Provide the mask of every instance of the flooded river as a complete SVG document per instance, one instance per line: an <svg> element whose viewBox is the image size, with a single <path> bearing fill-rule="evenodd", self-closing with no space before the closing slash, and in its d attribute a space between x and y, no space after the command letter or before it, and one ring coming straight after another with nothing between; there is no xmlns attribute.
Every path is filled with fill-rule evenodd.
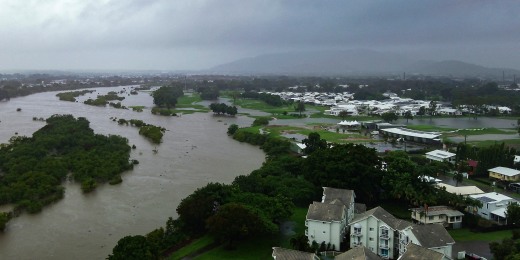
<svg viewBox="0 0 520 260"><path fill-rule="evenodd" d="M86 117L97 134L117 134L128 138L130 145L135 144L138 148L132 151L131 158L139 160L140 164L136 165L135 169L122 175L123 183L115 186L100 185L95 192L86 195L82 194L79 185L74 183L65 183L65 197L56 203L44 208L42 212L34 215L23 214L9 222L5 233L0 234L0 259L105 259L120 238L127 235L144 234L156 228L164 225L168 217L176 215L175 210L181 199L209 182L220 182L229 183L238 175L247 174L253 170L259 168L264 160L264 153L257 147L237 142L226 136L226 131L229 124L248 125L253 121L245 117L229 118L214 117L209 113L200 113L178 117L153 116L148 109L140 113L129 110L88 106L81 103L59 101L54 93L41 93L0 103L0 142L5 143L15 134L30 136L35 131L43 126L45 122L33 121L33 117L46 118L54 114L71 114L77 117ZM138 133L138 129L130 126L121 126L109 119L112 117L131 119L140 119L147 123L164 127L167 131L164 136L162 145L153 145ZM141 105L151 108L153 101L147 92L127 97L122 103L126 106ZM99 88L93 95L122 90L123 86L115 88ZM157 155L152 151L158 149Z"/></svg>

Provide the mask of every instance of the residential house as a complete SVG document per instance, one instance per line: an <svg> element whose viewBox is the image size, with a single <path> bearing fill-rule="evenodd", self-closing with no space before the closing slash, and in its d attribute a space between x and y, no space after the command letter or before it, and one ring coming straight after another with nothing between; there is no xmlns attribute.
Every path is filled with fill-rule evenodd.
<svg viewBox="0 0 520 260"><path fill-rule="evenodd" d="M475 195L470 195L471 198L478 200L482 202L482 207L469 207L468 210L471 213L476 214L480 216L485 219L491 220L496 222L499 224L507 224L507 221L505 213L510 202L511 203L518 203L516 200L505 195L494 192Z"/></svg>
<svg viewBox="0 0 520 260"><path fill-rule="evenodd" d="M310 244L315 241L319 244L323 243L328 244L330 243L335 250L340 250L340 243L344 240L347 229L347 223L353 218L355 209L361 209L362 205L355 206L355 195L354 191L327 187L323 187L323 194L321 202L315 202L309 206L306 219L306 235L308 238Z"/></svg>
<svg viewBox="0 0 520 260"><path fill-rule="evenodd" d="M350 248L365 246L374 253L386 259L394 259L394 255L396 255L395 245L398 240L398 231L403 229L408 226L413 225L410 222L396 218L381 207L377 207L360 214L356 215L350 223Z"/></svg>
<svg viewBox="0 0 520 260"><path fill-rule="evenodd" d="M427 159L428 159L431 161L447 162L451 163L455 163L455 158L456 154L449 152L441 150L435 150L425 154Z"/></svg>
<svg viewBox="0 0 520 260"><path fill-rule="evenodd" d="M381 260L382 258L365 247L363 246L359 246L361 247L356 247L334 257L334 260Z"/></svg>
<svg viewBox="0 0 520 260"><path fill-rule="evenodd" d="M483 191L479 188L475 186L455 186L443 183L439 183L435 185L437 188L445 190L447 192L457 195L467 196L472 195L480 194L484 194L484 191Z"/></svg>
<svg viewBox="0 0 520 260"><path fill-rule="evenodd" d="M468 175L473 175L475 172L478 165L478 161L473 160L469 160L467 161L468 167Z"/></svg>
<svg viewBox="0 0 520 260"><path fill-rule="evenodd" d="M347 223L351 221L354 216L354 212L356 207L355 202L355 194L353 190L340 189L327 187L323 187L322 203L340 205L344 205L346 211L345 213L347 217ZM361 205L357 208L362 207ZM366 211L366 206L365 209Z"/></svg>
<svg viewBox="0 0 520 260"><path fill-rule="evenodd" d="M351 227L350 234L351 238L350 243L351 248L356 247L364 246L384 259L394 259L405 253L406 247L410 242L438 252L451 257L454 241L443 226L439 224L423 225L416 225L404 220L398 219L379 206L362 214L356 215L353 220L349 223Z"/></svg>
<svg viewBox="0 0 520 260"><path fill-rule="evenodd" d="M452 248L455 243L453 239L446 230L441 224L432 224L428 225L411 225L399 231L399 241L398 245L399 255L405 254L409 244L412 243L434 251L438 252L451 259L452 253Z"/></svg>
<svg viewBox="0 0 520 260"><path fill-rule="evenodd" d="M399 260L443 260L452 259L448 257L447 257L443 254L439 252L420 246L413 243L409 243L406 248L406 249L405 253L401 255L398 259Z"/></svg>
<svg viewBox="0 0 520 260"><path fill-rule="evenodd" d="M306 229L305 234L308 238L309 243L311 244L315 241L319 244L323 243L327 245L330 244L333 250L340 250L340 243L344 240L347 221L346 208L344 205L340 205L317 202L313 202L309 207L306 217L306 223L305 221Z"/></svg>
<svg viewBox="0 0 520 260"><path fill-rule="evenodd" d="M462 111L457 109L451 108L441 108L437 110L436 109L436 113L442 115L454 115L458 116L462 115Z"/></svg>
<svg viewBox="0 0 520 260"><path fill-rule="evenodd" d="M272 255L273 259L278 260L319 260L319 257L315 254L296 250L288 249L277 247L273 247L273 251Z"/></svg>
<svg viewBox="0 0 520 260"><path fill-rule="evenodd" d="M416 223L425 224L441 224L445 227L449 227L455 229L461 228L462 218L464 215L462 212L452 209L446 206L424 206L426 207L414 208L411 209L411 217Z"/></svg>
<svg viewBox="0 0 520 260"><path fill-rule="evenodd" d="M496 167L488 170L489 174L489 177L498 180L502 181L513 182L520 181L520 171L518 170L513 169L505 167Z"/></svg>

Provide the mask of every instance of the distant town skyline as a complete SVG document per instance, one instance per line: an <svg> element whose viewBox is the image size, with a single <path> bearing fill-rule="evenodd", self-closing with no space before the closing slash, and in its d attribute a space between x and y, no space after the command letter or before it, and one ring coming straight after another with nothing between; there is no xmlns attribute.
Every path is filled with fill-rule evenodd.
<svg viewBox="0 0 520 260"><path fill-rule="evenodd" d="M360 0L348 1L318 1L308 0L290 1L186 0L177 1L159 0L60 0L32 1L0 0L0 70L20 69L57 70L201 70L243 58L265 54L298 51L364 49L408 55L417 59L442 60L459 60L484 66L520 69L519 34L520 22L520 2L515 0L495 1L444 0L428 1L403 0L387 1Z"/></svg>

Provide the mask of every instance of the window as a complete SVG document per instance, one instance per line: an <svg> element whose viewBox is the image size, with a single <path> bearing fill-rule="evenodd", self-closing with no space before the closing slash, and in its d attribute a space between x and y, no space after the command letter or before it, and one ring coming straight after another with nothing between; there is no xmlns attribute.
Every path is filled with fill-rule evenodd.
<svg viewBox="0 0 520 260"><path fill-rule="evenodd" d="M434 216L429 216L429 220L434 220Z"/></svg>
<svg viewBox="0 0 520 260"><path fill-rule="evenodd" d="M357 228L358 227L354 227L354 233L358 234L361 233L361 227Z"/></svg>
<svg viewBox="0 0 520 260"><path fill-rule="evenodd" d="M389 234L389 230L387 228L383 227L382 229L381 227L381 237L388 238Z"/></svg>
<svg viewBox="0 0 520 260"><path fill-rule="evenodd" d="M323 231L323 233L326 233L326 231Z"/></svg>
<svg viewBox="0 0 520 260"><path fill-rule="evenodd" d="M372 241L375 240L371 237L370 236L369 241Z"/></svg>
<svg viewBox="0 0 520 260"><path fill-rule="evenodd" d="M368 229L371 231L373 231L375 229L371 227L371 228Z"/></svg>

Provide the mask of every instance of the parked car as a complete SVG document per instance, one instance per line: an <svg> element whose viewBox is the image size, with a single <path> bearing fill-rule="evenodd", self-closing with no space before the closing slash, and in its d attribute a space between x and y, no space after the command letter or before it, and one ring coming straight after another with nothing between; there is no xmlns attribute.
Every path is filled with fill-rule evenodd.
<svg viewBox="0 0 520 260"><path fill-rule="evenodd" d="M514 192L520 193L520 183L512 183L508 185L509 190L513 191Z"/></svg>

